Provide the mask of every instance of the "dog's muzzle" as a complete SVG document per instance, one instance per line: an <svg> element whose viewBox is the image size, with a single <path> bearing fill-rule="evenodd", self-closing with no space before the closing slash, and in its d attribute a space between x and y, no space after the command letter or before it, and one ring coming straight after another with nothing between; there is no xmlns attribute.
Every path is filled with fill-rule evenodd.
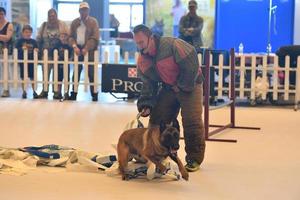
<svg viewBox="0 0 300 200"><path fill-rule="evenodd" d="M173 155L176 155L178 150L179 150L179 145L175 145L177 146L171 147L169 149L169 153Z"/></svg>

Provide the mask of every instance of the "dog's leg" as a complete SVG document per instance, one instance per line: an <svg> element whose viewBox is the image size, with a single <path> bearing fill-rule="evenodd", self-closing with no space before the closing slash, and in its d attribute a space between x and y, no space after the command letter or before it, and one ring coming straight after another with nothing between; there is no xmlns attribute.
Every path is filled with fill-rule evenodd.
<svg viewBox="0 0 300 200"><path fill-rule="evenodd" d="M181 161L177 155L177 152L176 155L172 155L171 153L170 157L173 161L177 163L178 167L183 179L187 180L189 179L189 175L187 171L183 165Z"/></svg>
<svg viewBox="0 0 300 200"><path fill-rule="evenodd" d="M151 156L151 155L149 156L144 153L146 152L143 152L142 154L142 158L143 157L147 160L147 164L150 162L154 163L156 167L157 168L163 173L167 171L167 169L161 162L161 160L156 159L155 156Z"/></svg>
<svg viewBox="0 0 300 200"><path fill-rule="evenodd" d="M122 176L122 180L129 180L129 176L126 173L127 168L128 164L129 154L129 147L123 142L121 142L119 141L117 148L118 157L119 167L120 172Z"/></svg>
<svg viewBox="0 0 300 200"><path fill-rule="evenodd" d="M151 156L147 157L147 159L154 163L156 165L156 169L157 167L159 169L161 173L165 173L167 170L167 168L160 162L162 161L157 159L154 157Z"/></svg>

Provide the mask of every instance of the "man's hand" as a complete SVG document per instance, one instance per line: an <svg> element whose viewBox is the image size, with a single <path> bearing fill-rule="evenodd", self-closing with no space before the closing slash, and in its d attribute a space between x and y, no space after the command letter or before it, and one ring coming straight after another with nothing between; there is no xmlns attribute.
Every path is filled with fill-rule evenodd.
<svg viewBox="0 0 300 200"><path fill-rule="evenodd" d="M185 28L184 31L184 36L189 36L189 32L187 28Z"/></svg>
<svg viewBox="0 0 300 200"><path fill-rule="evenodd" d="M194 28L192 27L188 28L186 28L184 32L185 37L186 36L188 36L192 35L192 34L194 30Z"/></svg>
<svg viewBox="0 0 300 200"><path fill-rule="evenodd" d="M176 93L177 93L181 90L176 86L172 86L172 90Z"/></svg>
<svg viewBox="0 0 300 200"><path fill-rule="evenodd" d="M142 111L141 112L141 116L144 117L148 117L149 116L151 111L150 108L145 107L145 109L144 107Z"/></svg>
<svg viewBox="0 0 300 200"><path fill-rule="evenodd" d="M191 27L187 29L189 32L193 32L195 30L193 29L195 28Z"/></svg>
<svg viewBox="0 0 300 200"><path fill-rule="evenodd" d="M86 48L83 48L81 51L82 55L85 56L88 51Z"/></svg>
<svg viewBox="0 0 300 200"><path fill-rule="evenodd" d="M80 54L80 49L76 46L78 45L73 45L73 48L76 55L79 56Z"/></svg>

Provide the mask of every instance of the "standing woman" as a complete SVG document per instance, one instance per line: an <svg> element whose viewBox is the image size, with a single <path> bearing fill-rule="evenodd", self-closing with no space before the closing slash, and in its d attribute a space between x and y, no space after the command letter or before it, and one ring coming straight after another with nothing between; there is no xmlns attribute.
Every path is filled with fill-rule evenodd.
<svg viewBox="0 0 300 200"><path fill-rule="evenodd" d="M13 24L7 21L6 18L6 10L2 7L0 7L0 60L1 58L2 62L0 62L0 80L3 80L4 75L3 70L3 49L6 48L8 49L9 59L11 58L13 47L13 42L12 38L13 34ZM8 71L9 77L8 75L8 80L12 80L12 66L10 63L8 66ZM10 95L8 87L6 88L8 89L4 89L2 95L0 96L5 97L9 97Z"/></svg>
<svg viewBox="0 0 300 200"><path fill-rule="evenodd" d="M56 10L52 8L48 11L48 21L42 23L37 36L37 42L42 55L43 55L43 50L46 49L48 50L48 60L53 60L53 52L51 52L52 47L59 41L59 37L61 33L67 33L69 32L66 23L58 19ZM46 88L44 87L42 91L39 95L39 98L48 98L48 93L49 87L48 84ZM43 66L43 78L45 81L44 72L45 67L48 67L48 81L50 76L51 71L53 68L53 64L48 64L48 66Z"/></svg>

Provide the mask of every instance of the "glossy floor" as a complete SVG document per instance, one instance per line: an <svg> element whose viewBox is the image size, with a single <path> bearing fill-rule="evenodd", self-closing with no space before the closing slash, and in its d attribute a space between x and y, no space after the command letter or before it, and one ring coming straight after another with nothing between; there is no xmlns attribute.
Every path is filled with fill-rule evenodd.
<svg viewBox="0 0 300 200"><path fill-rule="evenodd" d="M143 179L131 180L127 182L121 181L119 177L115 178L99 173L68 172L63 168L39 168L23 176L0 175L0 200L14 199L33 200L38 199L49 200L68 199L72 200L83 199L87 200L94 199L108 200L120 199L124 200L141 199L145 200L162 199L184 200L189 199L218 200L226 199L230 200L265 199L283 199L296 200L300 199L300 150L300 133L299 129L300 111L296 112L289 108L276 108L272 107L258 108L239 107L236 114L237 118L237 125L262 127L261 131L245 130L238 129L232 130L228 129L214 137L223 138L238 139L238 143L207 142L206 158L199 171L190 174L190 181L168 181L161 179L150 181ZM135 103L116 100L110 96L100 95L100 102L81 101L73 102L61 102L49 100L38 100L14 98L0 98L0 146L9 147L19 147L31 145L58 144L83 149L88 151L116 153L110 145L116 142L126 123L135 117L136 113ZM226 123L229 116L229 108L224 108L211 112L211 123ZM182 141L179 156L184 159L184 145Z"/></svg>

